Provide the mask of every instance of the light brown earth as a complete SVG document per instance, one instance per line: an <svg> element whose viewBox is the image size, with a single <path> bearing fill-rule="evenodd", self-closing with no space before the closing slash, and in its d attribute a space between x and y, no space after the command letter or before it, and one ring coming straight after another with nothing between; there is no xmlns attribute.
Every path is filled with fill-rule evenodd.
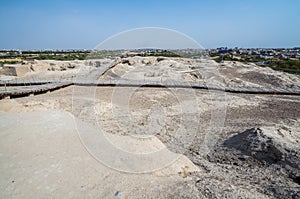
<svg viewBox="0 0 300 199"><path fill-rule="evenodd" d="M0 148L1 198L161 198L300 198L299 171L300 157L299 153L300 131L300 96L237 94L201 90L166 88L98 87L71 86L46 94L0 101ZM299 76L274 71L268 68L229 62L218 64L210 60L195 61L186 59L167 59L160 61L153 57L145 58L135 57L128 61L126 57L121 63L105 73L100 79L124 78L138 80L165 80L188 81L233 86L258 86L287 88L300 86ZM90 66L87 71L93 70L94 65L88 62ZM32 72L37 79L38 73ZM119 153L116 148L127 154ZM135 173L144 171L143 175Z"/></svg>

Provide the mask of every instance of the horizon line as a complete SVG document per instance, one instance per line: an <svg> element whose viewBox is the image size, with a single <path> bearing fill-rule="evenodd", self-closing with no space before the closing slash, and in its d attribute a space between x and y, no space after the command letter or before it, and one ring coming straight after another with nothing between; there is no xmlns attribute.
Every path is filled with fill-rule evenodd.
<svg viewBox="0 0 300 199"><path fill-rule="evenodd" d="M0 51L73 51L89 51L98 50L96 49L78 48L62 48L52 49L48 48L40 49L17 49L13 48L9 49L2 48L4 49L0 49ZM291 49L300 48L300 46L286 47L240 47L238 46L234 47L222 46L218 46L220 47L210 48L205 48L201 50L210 50L223 48L232 49L273 49ZM189 48L169 49L151 48L138 48L134 49L102 49L98 51L106 51L104 50L113 51L128 50L147 49L167 50L194 50L198 48Z"/></svg>

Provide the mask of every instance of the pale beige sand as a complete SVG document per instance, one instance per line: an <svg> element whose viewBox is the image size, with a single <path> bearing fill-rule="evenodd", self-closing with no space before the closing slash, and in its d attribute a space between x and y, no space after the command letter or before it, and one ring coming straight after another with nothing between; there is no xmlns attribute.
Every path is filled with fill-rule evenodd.
<svg viewBox="0 0 300 199"><path fill-rule="evenodd" d="M110 168L104 165L94 158L86 149L82 143L76 130L74 118L71 114L61 111L41 111L37 112L18 113L16 112L0 112L0 152L0 166L1 178L0 180L1 198L100 198L115 198L114 194L118 191L122 192L121 198L132 197L139 198L146 195L164 195L159 192L161 186L165 184L171 185L186 180L189 172L200 171L193 163L183 156L179 156L179 159L173 164L159 171L146 174L127 174ZM163 144L156 138L152 138L146 141L141 141L128 137L109 135L114 142L122 143L121 146L136 152L140 152L149 146L155 149L165 148ZM170 156L165 157L159 156L151 161L163 161ZM84 129L90 129L87 124L80 123ZM168 155L177 155L165 149ZM113 159L118 159L113 153L111 155ZM104 153L109 154L109 151L101 151ZM151 190L146 188L152 186ZM130 147L125 145L130 144Z"/></svg>

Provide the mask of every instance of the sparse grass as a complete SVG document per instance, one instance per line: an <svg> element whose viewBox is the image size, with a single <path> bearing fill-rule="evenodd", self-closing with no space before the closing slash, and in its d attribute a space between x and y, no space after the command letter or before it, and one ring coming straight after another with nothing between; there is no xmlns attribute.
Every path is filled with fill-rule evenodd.
<svg viewBox="0 0 300 199"><path fill-rule="evenodd" d="M172 52L166 51L164 52L152 52L144 54L141 55L146 57L149 56L155 56L170 57L181 57L181 56Z"/></svg>
<svg viewBox="0 0 300 199"><path fill-rule="evenodd" d="M290 74L299 75L300 77L300 72L286 72Z"/></svg>
<svg viewBox="0 0 300 199"><path fill-rule="evenodd" d="M300 60L278 60L276 61L269 61L268 64L270 67L279 68L285 68L297 70L300 70Z"/></svg>
<svg viewBox="0 0 300 199"><path fill-rule="evenodd" d="M1 55L0 56L0 60L11 59L30 60L35 60L33 59L42 60L60 60L64 61L71 60L82 60L86 59L86 58L89 53L90 52L82 51L76 51L72 52L64 51L23 51L22 54L9 52L10 53L5 53ZM14 62L17 63L18 63L18 61ZM13 63L13 60L12 62L9 63Z"/></svg>
<svg viewBox="0 0 300 199"><path fill-rule="evenodd" d="M253 63L264 62L264 64L259 65L261 66L270 67L276 69L285 69L298 70L300 71L300 60L287 60L271 59L267 59L255 57L250 57L239 59L231 58L233 57L229 54L224 54L226 55L218 55L214 60L219 63L223 61L237 61L247 63ZM299 72L297 71L288 71L289 73L298 74Z"/></svg>

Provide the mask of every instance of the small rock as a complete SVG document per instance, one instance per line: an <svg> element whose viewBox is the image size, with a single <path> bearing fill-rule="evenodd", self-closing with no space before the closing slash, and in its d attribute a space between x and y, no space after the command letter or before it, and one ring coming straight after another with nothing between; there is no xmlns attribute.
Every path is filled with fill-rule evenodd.
<svg viewBox="0 0 300 199"><path fill-rule="evenodd" d="M195 184L198 184L202 182L204 180L200 179L196 181Z"/></svg>
<svg viewBox="0 0 300 199"><path fill-rule="evenodd" d="M115 196L121 196L122 194L122 192L121 191L117 191L115 194Z"/></svg>

